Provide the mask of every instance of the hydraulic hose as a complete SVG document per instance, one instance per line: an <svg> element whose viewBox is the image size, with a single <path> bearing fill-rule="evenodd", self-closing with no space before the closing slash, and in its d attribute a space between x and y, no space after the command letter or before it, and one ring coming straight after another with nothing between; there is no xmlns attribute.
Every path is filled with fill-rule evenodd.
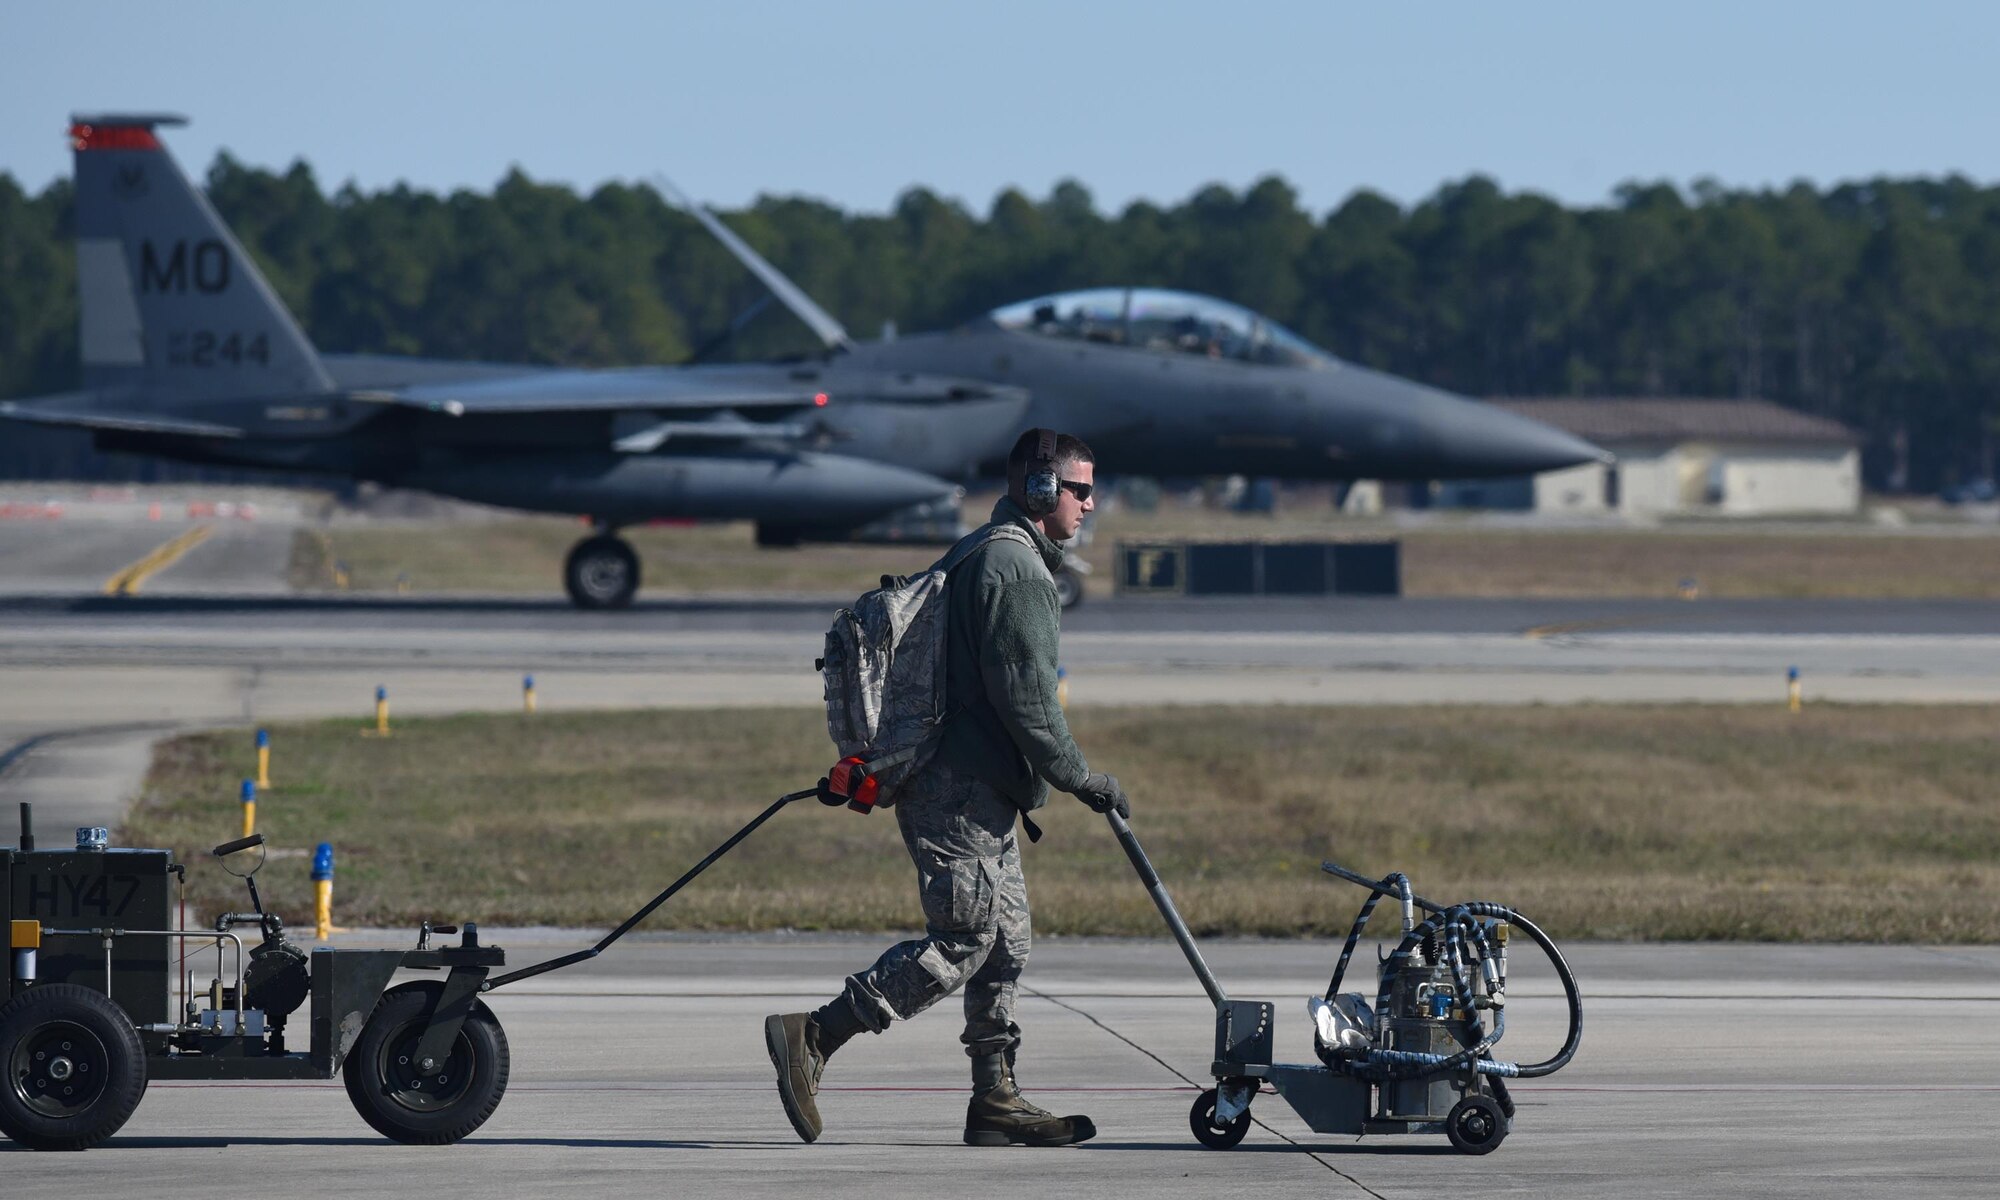
<svg viewBox="0 0 2000 1200"><path fill-rule="evenodd" d="M1363 931L1378 902L1393 889L1398 891L1404 904L1406 926L1413 908L1413 898L1408 878L1400 873L1393 873L1382 880L1380 884L1373 887L1369 897L1360 910L1352 926L1324 997L1330 1002L1337 995L1346 970Z"/></svg>
<svg viewBox="0 0 2000 1200"><path fill-rule="evenodd" d="M1373 890L1361 908L1346 940L1325 993L1325 999L1331 1002L1337 995L1345 973L1363 930L1376 906L1386 893L1382 888Z"/></svg>
<svg viewBox="0 0 2000 1200"><path fill-rule="evenodd" d="M1533 1078L1551 1074L1571 1062L1580 1044L1583 1017L1580 995L1575 978L1563 955L1548 936L1531 921L1512 910L1507 910L1510 923L1526 932L1540 947L1555 969L1564 989L1568 1010L1568 1030L1564 1043L1555 1055L1539 1063L1522 1065L1513 1073L1518 1077Z"/></svg>
<svg viewBox="0 0 2000 1200"><path fill-rule="evenodd" d="M1473 1030L1483 1035L1475 1043L1449 1055L1425 1052L1370 1049L1353 1063L1358 1074L1382 1078L1400 1078L1452 1070L1469 1065L1481 1074L1508 1076L1518 1075L1518 1065L1488 1058L1491 1047L1505 1033L1504 1009L1497 1010L1493 1032L1484 1033L1475 1017L1469 1020ZM1408 933L1386 960L1376 1001L1377 1012L1388 1011L1395 981L1416 947L1444 935L1446 960L1453 970L1454 1001L1469 1014L1473 1009L1461 962L1463 946L1457 931L1460 923L1471 919L1475 907L1498 909L1500 905L1460 905L1432 915Z"/></svg>
<svg viewBox="0 0 2000 1200"><path fill-rule="evenodd" d="M1554 967L1564 988L1569 1018L1565 1042L1554 1056L1538 1063L1520 1064L1483 1057L1504 1033L1504 1008L1496 1012L1495 1031L1453 1055L1387 1050L1370 1050L1354 1064L1359 1068L1391 1078L1445 1071L1467 1066L1485 1075L1526 1078L1550 1075L1571 1061L1580 1043L1582 1028L1581 1001L1575 978L1561 952L1538 926L1511 908L1488 902L1470 902L1432 915L1402 940L1386 961L1383 986L1377 996L1378 1012L1390 1003L1390 983L1413 949L1427 937L1443 931L1452 950L1455 986L1463 987L1455 933L1456 924L1476 916L1495 917L1523 929L1540 946ZM1469 1013L1469 997L1461 994L1459 1000Z"/></svg>
<svg viewBox="0 0 2000 1200"><path fill-rule="evenodd" d="M1407 877L1395 873L1377 882L1326 862L1324 870L1369 888L1370 894L1357 915L1328 986L1327 999L1333 1000L1361 935L1375 907L1386 894L1399 893L1408 912L1412 903L1429 911L1425 921L1410 928L1384 963L1383 981L1376 998L1377 1011L1385 1011L1391 1000L1391 985L1417 947L1441 937L1445 960L1451 969L1456 1001L1464 1012L1474 1013L1472 989L1465 970L1466 931L1478 946L1482 963L1490 965L1496 950L1477 917L1497 918L1523 930L1541 949L1554 968L1564 990L1568 1014L1567 1036L1556 1054L1540 1062L1524 1064L1493 1060L1488 1053L1505 1033L1505 1009L1496 1009L1493 1031L1485 1034L1475 1017L1471 1023L1478 1037L1474 1044L1450 1055L1388 1050L1368 1050L1350 1064L1357 1073L1384 1078L1400 1078L1468 1067L1490 1077L1534 1078L1552 1074L1570 1062L1581 1042L1582 1008L1577 982L1564 956L1542 929L1513 909L1490 902L1471 902L1443 908L1411 893Z"/></svg>

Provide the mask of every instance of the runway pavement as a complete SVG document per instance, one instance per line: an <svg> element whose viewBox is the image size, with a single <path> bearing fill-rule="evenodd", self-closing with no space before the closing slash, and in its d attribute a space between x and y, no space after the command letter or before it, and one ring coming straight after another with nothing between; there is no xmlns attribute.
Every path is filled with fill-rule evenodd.
<svg viewBox="0 0 2000 1200"><path fill-rule="evenodd" d="M422 1192L619 1197L720 1194L755 1197L1003 1194L1097 1197L1136 1195L1722 1197L1989 1197L1999 1160L1986 1115L2000 1094L2000 952L1993 949L1588 945L1569 948L1586 993L1586 1036L1575 1064L1545 1081L1518 1083L1515 1130L1491 1156L1453 1153L1440 1135L1357 1138L1312 1134L1275 1094L1254 1101L1257 1125L1235 1151L1206 1151L1191 1138L1186 1114L1205 1075L1214 1025L1205 1000L1169 941L1048 940L1035 948L1018 1014L1026 1036L1019 1074L1032 1098L1064 1112L1088 1111L1102 1130L1095 1142L1064 1150L977 1150L960 1145L966 1070L952 1001L879 1038L863 1036L833 1060L820 1100L828 1133L811 1147L796 1142L776 1102L759 1031L763 1014L819 1004L888 938L646 938L572 972L540 977L489 997L512 1043L513 1082L495 1117L469 1141L443 1150L400 1147L376 1137L354 1114L339 1085L155 1085L122 1136L81 1156L0 1150L8 1194L146 1194L189 1198L263 1185L303 1197ZM1276 1001L1279 1057L1313 1061L1303 997L1321 991L1337 947L1323 942L1223 941L1205 949L1232 996ZM1547 1054L1561 1037L1562 1016L1552 978L1517 952L1508 1048L1525 1059ZM522 964L582 944L582 935L488 932ZM1330 883L1329 904L1359 899ZM217 1157L228 1146L264 1153Z"/></svg>

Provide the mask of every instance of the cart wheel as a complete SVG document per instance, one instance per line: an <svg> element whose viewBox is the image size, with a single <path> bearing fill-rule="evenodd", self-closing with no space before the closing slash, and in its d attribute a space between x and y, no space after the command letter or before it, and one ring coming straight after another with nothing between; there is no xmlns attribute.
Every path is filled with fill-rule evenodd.
<svg viewBox="0 0 2000 1200"><path fill-rule="evenodd" d="M440 982L428 981L392 990L382 997L345 1061L342 1080L358 1113L370 1126L391 1139L408 1144L435 1145L454 1143L480 1127L496 1109L504 1094L510 1071L508 1043L497 1019L483 1003L475 1003L442 1067L423 1073L413 1061L430 1009L443 988Z"/></svg>
<svg viewBox="0 0 2000 1200"><path fill-rule="evenodd" d="M1224 1150L1232 1148L1242 1141L1248 1130L1251 1119L1248 1107L1226 1124L1217 1124L1216 1117L1218 1094L1216 1089L1208 1089L1198 1096L1190 1112L1190 1127L1196 1139L1209 1149Z"/></svg>
<svg viewBox="0 0 2000 1200"><path fill-rule="evenodd" d="M138 1106L148 1083L144 1049L126 1012L102 992L66 982L31 986L0 1010L0 1061L6 1076L0 1083L0 1130L19 1144L42 1150L82 1150L101 1143L119 1130Z"/></svg>
<svg viewBox="0 0 2000 1200"><path fill-rule="evenodd" d="M1453 1145L1464 1154L1483 1155L1495 1149L1507 1135L1509 1126L1498 1103L1486 1095L1467 1095L1456 1104L1446 1118L1446 1132Z"/></svg>

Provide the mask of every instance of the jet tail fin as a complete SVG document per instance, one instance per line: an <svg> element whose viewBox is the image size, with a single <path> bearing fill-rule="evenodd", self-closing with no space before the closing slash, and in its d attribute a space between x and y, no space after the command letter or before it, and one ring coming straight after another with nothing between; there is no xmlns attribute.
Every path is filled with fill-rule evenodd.
<svg viewBox="0 0 2000 1200"><path fill-rule="evenodd" d="M134 389L154 402L178 394L204 399L298 395L332 391L334 385L305 336L243 248L159 142L156 128L186 123L182 118L157 114L73 116L70 135L74 150L81 351L84 386L93 389Z"/></svg>
<svg viewBox="0 0 2000 1200"><path fill-rule="evenodd" d="M746 243L703 206L689 199L663 175L654 175L654 182L659 191L692 216L733 256L764 284L773 295L814 332L829 350L846 350L852 347L851 338L841 324L817 304L799 287Z"/></svg>

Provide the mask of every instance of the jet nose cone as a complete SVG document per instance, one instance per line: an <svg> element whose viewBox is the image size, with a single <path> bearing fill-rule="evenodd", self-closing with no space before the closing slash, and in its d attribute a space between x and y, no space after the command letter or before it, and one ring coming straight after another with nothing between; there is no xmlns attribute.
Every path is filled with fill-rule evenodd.
<svg viewBox="0 0 2000 1200"><path fill-rule="evenodd" d="M1614 457L1596 445L1556 427L1486 404L1469 400L1457 400L1458 410L1434 428L1442 458L1463 466L1467 475L1494 476L1526 475L1592 462L1611 463Z"/></svg>

